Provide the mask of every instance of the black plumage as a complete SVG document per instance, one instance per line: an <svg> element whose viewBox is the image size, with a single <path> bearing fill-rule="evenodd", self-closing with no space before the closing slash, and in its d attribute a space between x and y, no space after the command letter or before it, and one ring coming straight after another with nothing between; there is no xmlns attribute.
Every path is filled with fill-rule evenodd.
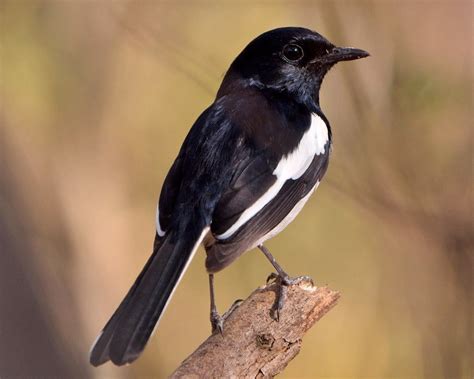
<svg viewBox="0 0 474 379"><path fill-rule="evenodd" d="M338 61L366 57L367 53L361 50L336 47L319 34L304 28L280 28L265 33L253 40L234 61L226 74L213 104L201 114L189 132L163 184L158 207L157 232L152 255L127 295L104 328L92 349L90 360L93 365L99 365L109 360L118 365L132 362L140 355L198 245L203 241L207 253L206 268L210 274L221 270L246 251L258 245L284 227L296 214L326 172L330 152L331 134L329 123L319 107L319 90L325 74Z"/></svg>

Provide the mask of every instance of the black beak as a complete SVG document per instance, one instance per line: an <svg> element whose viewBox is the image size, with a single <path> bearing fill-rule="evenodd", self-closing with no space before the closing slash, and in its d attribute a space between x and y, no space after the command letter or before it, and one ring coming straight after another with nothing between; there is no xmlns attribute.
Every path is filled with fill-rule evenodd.
<svg viewBox="0 0 474 379"><path fill-rule="evenodd" d="M366 57L370 55L369 53L363 50L350 47L334 47L323 59L328 63L336 63L341 61L345 61L354 60Z"/></svg>

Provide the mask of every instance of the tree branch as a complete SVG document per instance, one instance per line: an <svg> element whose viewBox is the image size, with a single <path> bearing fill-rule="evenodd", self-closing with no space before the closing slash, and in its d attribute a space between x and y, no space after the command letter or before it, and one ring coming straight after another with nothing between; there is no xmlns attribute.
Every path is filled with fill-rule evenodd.
<svg viewBox="0 0 474 379"><path fill-rule="evenodd" d="M205 341L186 359L182 363L171 376L171 378L196 377L223 377L256 378L271 377L281 372L287 365L300 351L303 336L315 323L335 305L340 294L325 287L318 288L305 281L289 287L286 296L285 304L280 314L279 322L275 321L270 317L270 311L275 301L275 295L278 288L275 283L259 288L252 293L245 301L229 315L225 322L223 335L215 332Z"/></svg>

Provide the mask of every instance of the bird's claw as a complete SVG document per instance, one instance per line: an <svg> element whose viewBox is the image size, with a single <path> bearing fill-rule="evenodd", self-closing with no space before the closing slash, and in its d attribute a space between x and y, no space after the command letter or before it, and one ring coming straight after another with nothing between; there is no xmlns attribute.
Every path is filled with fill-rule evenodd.
<svg viewBox="0 0 474 379"><path fill-rule="evenodd" d="M266 282L267 285L273 283L275 283L280 277L277 273L273 272L267 277Z"/></svg>
<svg viewBox="0 0 474 379"><path fill-rule="evenodd" d="M210 317L211 322L212 332L213 333L217 331L222 335L223 335L224 329L224 323L225 321L235 309L237 309L243 301L242 299L239 299L235 301L232 305L222 316L217 313L217 311L212 311Z"/></svg>
<svg viewBox="0 0 474 379"><path fill-rule="evenodd" d="M215 333L217 330L221 335L223 334L224 324L224 318L221 316L216 312L211 312L210 319L211 323L212 333Z"/></svg>
<svg viewBox="0 0 474 379"><path fill-rule="evenodd" d="M287 275L283 276L273 273L271 273L267 279L267 284L271 281L277 284L278 290L277 288L275 302L270 311L270 317L276 321L279 321L280 317L280 313L283 308L285 301L287 293L288 287L292 285L296 285L302 282L309 282L313 287L314 285L313 279L308 276L303 276L292 278Z"/></svg>

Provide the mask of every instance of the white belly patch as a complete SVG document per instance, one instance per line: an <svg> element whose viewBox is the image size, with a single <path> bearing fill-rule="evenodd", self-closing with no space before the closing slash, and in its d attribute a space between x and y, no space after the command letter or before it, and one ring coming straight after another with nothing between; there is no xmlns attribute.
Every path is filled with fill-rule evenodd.
<svg viewBox="0 0 474 379"><path fill-rule="evenodd" d="M251 248L255 248L267 240L272 238L278 234L286 228L295 218L301 211L311 195L316 190L319 185L319 180L316 184L306 196L299 200L287 216L273 229L257 241Z"/></svg>

